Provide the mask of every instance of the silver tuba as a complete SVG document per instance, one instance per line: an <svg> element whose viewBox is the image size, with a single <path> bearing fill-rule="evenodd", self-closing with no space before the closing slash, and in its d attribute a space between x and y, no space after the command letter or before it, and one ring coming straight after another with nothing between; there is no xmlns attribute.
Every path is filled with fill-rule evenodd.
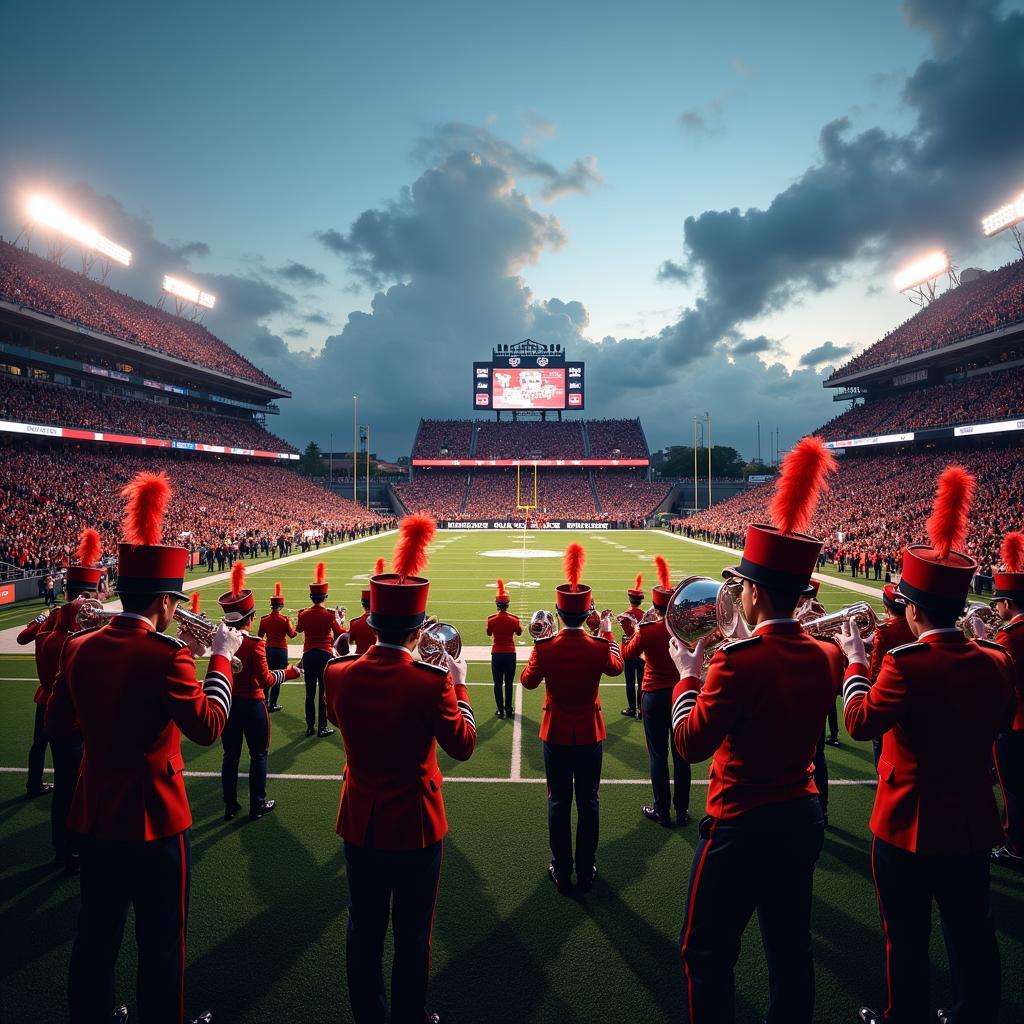
<svg viewBox="0 0 1024 1024"><path fill-rule="evenodd" d="M178 625L178 637L187 643L190 637L195 645L207 650L211 647L213 639L217 626L203 614L191 612L179 605L174 609L173 618ZM242 661L236 656L231 656L232 672L239 672L242 668Z"/></svg>
<svg viewBox="0 0 1024 1024"><path fill-rule="evenodd" d="M999 630L1000 621L996 612L987 604L980 602L968 602L964 613L956 622L957 627L961 629L968 639L991 639Z"/></svg>
<svg viewBox="0 0 1024 1024"><path fill-rule="evenodd" d="M819 639L837 638L848 622L866 643L872 639L879 620L872 606L864 602L856 602L834 612L812 618L801 620L801 624L807 633Z"/></svg>
<svg viewBox="0 0 1024 1024"><path fill-rule="evenodd" d="M736 587L728 582L717 581L707 577L691 576L683 580L674 590L668 602L664 618L668 632L691 651L702 638L705 642L705 666L716 649L739 635L742 612Z"/></svg>
<svg viewBox="0 0 1024 1024"><path fill-rule="evenodd" d="M549 611L541 609L534 612L531 618L528 628L531 637L535 640L543 639L553 635L557 630L555 618L553 614Z"/></svg>
<svg viewBox="0 0 1024 1024"><path fill-rule="evenodd" d="M422 629L417 648L422 660L436 667L447 669L447 654L456 660L461 653L462 647L461 635L453 625L429 618Z"/></svg>

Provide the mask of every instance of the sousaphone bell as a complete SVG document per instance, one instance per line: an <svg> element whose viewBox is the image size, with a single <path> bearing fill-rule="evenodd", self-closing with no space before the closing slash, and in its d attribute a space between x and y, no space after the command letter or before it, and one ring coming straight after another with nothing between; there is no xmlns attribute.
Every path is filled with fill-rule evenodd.
<svg viewBox="0 0 1024 1024"><path fill-rule="evenodd" d="M664 616L667 631L692 652L703 638L705 645L704 660L706 666L712 655L719 647L740 635L742 618L738 587L735 583L719 581L706 577L690 576L683 580L671 594Z"/></svg>
<svg viewBox="0 0 1024 1024"><path fill-rule="evenodd" d="M462 649L462 641L460 633L453 625L429 618L423 626L417 646L420 657L423 661L436 667L447 669L447 655L458 660Z"/></svg>

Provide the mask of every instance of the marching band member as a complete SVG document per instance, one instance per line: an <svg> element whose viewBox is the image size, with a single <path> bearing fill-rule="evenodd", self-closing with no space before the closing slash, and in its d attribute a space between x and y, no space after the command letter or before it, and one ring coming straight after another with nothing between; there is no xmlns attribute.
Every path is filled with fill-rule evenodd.
<svg viewBox="0 0 1024 1024"><path fill-rule="evenodd" d="M300 611L296 624L297 631L304 634L302 663L306 686L305 715L307 727L306 735L311 738L315 733L321 738L333 735L335 731L327 725L323 683L323 671L334 652L334 638L342 635L343 630L334 612L324 606L328 593L325 564L319 561L316 565L315 580L310 585L311 607Z"/></svg>
<svg viewBox="0 0 1024 1024"><path fill-rule="evenodd" d="M993 639L1010 653L1014 663L1016 680L1016 710L1011 729L1000 733L995 744L995 760L1004 803L1004 843L992 852L992 862L1024 871L1024 533L1007 533L1002 546L1003 571L995 574L995 594L991 605L1005 623Z"/></svg>
<svg viewBox="0 0 1024 1024"><path fill-rule="evenodd" d="M690 822L689 801L692 769L671 741L671 695L680 675L669 651L669 636L664 617L673 589L670 571L665 559L659 555L654 559L660 584L652 589L653 603L659 614L656 618L632 628L627 621L623 627L630 633L622 652L624 659L644 659L645 664L642 684L642 716L648 753L653 793L653 805L642 805L642 814L656 824L671 827L670 800L671 795L677 824L681 826ZM673 766L674 792L670 793L668 763L670 749Z"/></svg>
<svg viewBox="0 0 1024 1024"><path fill-rule="evenodd" d="M644 666L642 657L626 657L625 647L626 642L635 630L635 626L643 619L644 613L641 606L645 596L642 587L642 575L637 575L634 588L626 590L630 607L618 617L623 629L622 647L627 703L627 707L620 712L623 716L635 718L641 717L639 709L642 698L641 688ZM631 631L627 632L628 625L625 620L627 616L633 620L634 625Z"/></svg>
<svg viewBox="0 0 1024 1024"><path fill-rule="evenodd" d="M119 545L117 590L124 609L104 627L77 634L67 642L46 713L46 730L56 736L71 736L79 722L84 742L84 753L68 824L79 836L81 859L81 906L70 965L69 996L72 1023L108 1021L114 1011L114 969L129 908L134 907L138 957L138 1008L141 1021L182 1022L184 1014L185 939L189 898L191 816L184 784L180 734L202 745L211 745L223 731L231 706L231 658L241 641L240 634L222 624L213 637L212 652L204 683L197 681L193 654L184 642L164 634L181 600L188 549L161 545L162 518L172 491L165 474L140 473L122 492L127 498L123 542ZM127 1009L118 1008L119 1020L127 1019Z"/></svg>
<svg viewBox="0 0 1024 1024"><path fill-rule="evenodd" d="M21 647L33 643L36 667L39 684L33 698L35 705L33 738L28 757L28 773L26 785L26 795L31 798L49 793L54 789L53 784L43 781L46 749L49 740L43 727L46 705L52 683L52 676L44 683L44 671L40 668L41 640L54 626L59 612L56 608L49 608L36 615L18 634L16 640Z"/></svg>
<svg viewBox="0 0 1024 1024"><path fill-rule="evenodd" d="M349 997L355 1024L388 1020L388 1003L382 971L382 958L390 914L394 940L390 1019L397 1024L419 1024L439 1021L438 1015L424 1012L428 984L432 926L440 879L443 839L448 830L436 751L437 742L453 759L468 760L476 745L476 726L465 683L466 662L450 659L447 670L413 659L424 620L430 581L420 575L427 563L426 550L437 528L430 516L409 516L402 520L391 573L376 573L370 580L370 624L378 640L365 654L333 659L324 673L329 719L339 726L347 757L336 827L343 841L348 886L347 971Z"/></svg>
<svg viewBox="0 0 1024 1024"><path fill-rule="evenodd" d="M809 584L813 592L808 595L802 595L798 603L798 607L805 603L811 606L815 615L827 615L827 610L819 599L820 581L812 578ZM828 734L823 740L823 744L839 747L840 743L838 736L839 731L837 707L835 700L829 710L827 718L828 726ZM826 770L826 784L827 782L827 768ZM822 751L822 758L824 761L824 755Z"/></svg>
<svg viewBox="0 0 1024 1024"><path fill-rule="evenodd" d="M606 730L598 692L602 675L616 676L622 673L622 660L611 630L610 614L601 616L599 636L591 636L582 628L591 606L591 587L580 583L586 553L580 545L573 543L566 549L564 565L567 582L556 587L556 611L565 628L549 637L537 640L519 681L525 689L535 689L544 681L546 695L541 726L548 797L548 829L552 859L547 872L560 894L569 892L574 861L571 837L571 811L574 792L577 800L577 825L575 859L577 884L583 892L592 888L597 875L596 856L599 828L599 783Z"/></svg>
<svg viewBox="0 0 1024 1024"><path fill-rule="evenodd" d="M233 675L231 710L222 734L223 756L221 778L226 821L232 820L242 808L237 799L238 773L243 737L247 744L250 756L249 787L249 820L257 820L274 809L277 801L266 798L267 766L270 738L270 725L266 694L273 687L279 688L283 681L299 678L301 671L295 667L271 670L268 663L265 642L249 633L255 613L255 602L252 590L245 588L245 564L237 560L231 570L231 589L217 599L224 613L224 623L241 632L243 637L237 655L243 666Z"/></svg>
<svg viewBox="0 0 1024 1024"><path fill-rule="evenodd" d="M368 624L368 614L370 610L370 589L361 590L360 598L363 612L349 623L349 643L353 653L360 655L366 652L376 641L376 635ZM384 573L385 564L383 557L376 560L374 575L380 575Z"/></svg>
<svg viewBox="0 0 1024 1024"><path fill-rule="evenodd" d="M266 639L266 659L268 667L273 671L288 669L288 639L297 637L297 632L289 617L283 613L285 603L280 582L276 582L274 593L270 600L271 610L269 614L261 617L257 631L257 637ZM281 710L282 706L279 702L281 683L276 683L266 692L268 712L272 713Z"/></svg>
<svg viewBox="0 0 1024 1024"><path fill-rule="evenodd" d="M878 677L885 655L892 649L914 642L915 638L907 623L906 614L906 602L899 596L896 586L888 582L883 588L882 600L888 616L875 628L869 662L869 679L873 684ZM880 736L872 739L874 765L877 770L882 747L882 740Z"/></svg>
<svg viewBox="0 0 1024 1024"><path fill-rule="evenodd" d="M937 902L950 963L953 1004L938 1015L939 1022L994 1022L1000 999L999 956L989 909L990 853L1002 835L990 777L991 748L998 732L1011 724L1015 708L1013 664L1002 647L987 640L968 640L956 623L965 605L976 562L958 550L966 537L975 478L954 464L940 475L933 512L926 525L930 544L905 547L898 593L907 602L906 619L916 641L889 651L873 684L867 677L867 658L857 631L844 630L843 643L850 661L844 688L844 721L853 739L883 738L871 827L872 835L871 864L885 938L888 1003L883 1015L863 1006L858 1014L862 1024L926 1020L929 1014L929 938L933 899Z"/></svg>
<svg viewBox="0 0 1024 1024"><path fill-rule="evenodd" d="M700 640L691 652L673 638L670 646L682 676L673 698L673 731L676 748L690 763L713 756L706 816L700 823L680 940L691 1024L734 1018L734 971L745 926L756 909L767 960L769 984L768 1022L809 1024L813 1016L814 982L810 929L813 872L823 844L823 821L811 763L840 680L842 660L838 647L809 637L793 615L798 597L807 591L823 542L805 534L827 475L836 465L820 438L808 437L797 443L785 459L770 510L776 526L750 525L740 563L722 574L740 588L744 618L754 628L751 636L720 647L712 657L703 687L700 680L706 642Z"/></svg>
<svg viewBox="0 0 1024 1024"><path fill-rule="evenodd" d="M514 636L521 636L523 631L519 618L508 612L510 599L503 582L500 578L497 582L496 607L497 613L488 617L485 635L492 637L491 668L496 706L496 718L513 720L514 712L512 693L516 667L516 650ZM504 694L504 705L501 700Z"/></svg>

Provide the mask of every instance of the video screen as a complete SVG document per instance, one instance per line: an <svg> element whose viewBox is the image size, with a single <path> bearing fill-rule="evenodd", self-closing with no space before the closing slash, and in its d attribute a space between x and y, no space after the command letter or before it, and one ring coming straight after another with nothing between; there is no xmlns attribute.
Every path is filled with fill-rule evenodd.
<svg viewBox="0 0 1024 1024"><path fill-rule="evenodd" d="M566 405L565 368L502 368L492 368L492 409L499 410L564 409Z"/></svg>

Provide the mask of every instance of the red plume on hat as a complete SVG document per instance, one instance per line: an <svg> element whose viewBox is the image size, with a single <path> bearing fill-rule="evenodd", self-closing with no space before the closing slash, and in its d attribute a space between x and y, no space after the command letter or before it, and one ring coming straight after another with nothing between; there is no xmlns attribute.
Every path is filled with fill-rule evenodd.
<svg viewBox="0 0 1024 1024"><path fill-rule="evenodd" d="M190 609L193 614L198 614L200 610L200 593L197 591L192 591Z"/></svg>
<svg viewBox="0 0 1024 1024"><path fill-rule="evenodd" d="M322 584L326 582L326 565L322 562L317 562L315 569L315 575L314 582L317 584Z"/></svg>
<svg viewBox="0 0 1024 1024"><path fill-rule="evenodd" d="M564 557L564 568L566 579L573 591L578 590L583 568L586 558L584 549L578 543L572 543L567 547Z"/></svg>
<svg viewBox="0 0 1024 1024"><path fill-rule="evenodd" d="M938 480L932 514L925 525L932 548L940 559L948 558L950 551L960 549L966 538L968 527L968 517L976 486L975 478L960 465L951 465L944 470Z"/></svg>
<svg viewBox="0 0 1024 1024"><path fill-rule="evenodd" d="M94 528L86 528L81 532L76 555L76 560L79 565L86 566L91 566L98 562L102 555L102 545L100 536Z"/></svg>
<svg viewBox="0 0 1024 1024"><path fill-rule="evenodd" d="M436 534L436 522L431 516L422 514L405 516L399 525L400 535L393 554L392 566L395 573L402 579L418 576L426 566L428 562L426 550Z"/></svg>
<svg viewBox="0 0 1024 1024"><path fill-rule="evenodd" d="M123 520L124 539L129 544L147 546L158 545L162 538L164 515L172 493L169 479L164 471L157 473L141 472L121 490L121 495L128 499Z"/></svg>
<svg viewBox="0 0 1024 1024"><path fill-rule="evenodd" d="M1024 533L1016 532L1010 532L1004 537L1001 549L1001 556L1005 571L1009 573L1024 573Z"/></svg>
<svg viewBox="0 0 1024 1024"><path fill-rule="evenodd" d="M280 581L275 583L274 598L282 598L282 587Z"/></svg>
<svg viewBox="0 0 1024 1024"><path fill-rule="evenodd" d="M508 600L508 595L505 586L504 581L498 578L497 583L497 591L496 600Z"/></svg>
<svg viewBox="0 0 1024 1024"><path fill-rule="evenodd" d="M378 558L375 564L374 575L382 575L385 571L385 567L386 563L384 558Z"/></svg>
<svg viewBox="0 0 1024 1024"><path fill-rule="evenodd" d="M827 477L838 469L834 455L828 450L821 438L813 435L801 439L784 458L779 479L769 509L770 515L777 528L783 533L804 533L809 526L821 494L828 490Z"/></svg>
<svg viewBox="0 0 1024 1024"><path fill-rule="evenodd" d="M634 589L638 591L642 590L642 578L643 580L642 574L638 574L636 578Z"/></svg>
<svg viewBox="0 0 1024 1024"><path fill-rule="evenodd" d="M230 588L232 595L238 596L245 587L245 582L246 568L243 562L237 561L232 568Z"/></svg>
<svg viewBox="0 0 1024 1024"><path fill-rule="evenodd" d="M670 570L666 560L663 556L659 555L655 557L655 564L660 587L672 591L672 587Z"/></svg>

